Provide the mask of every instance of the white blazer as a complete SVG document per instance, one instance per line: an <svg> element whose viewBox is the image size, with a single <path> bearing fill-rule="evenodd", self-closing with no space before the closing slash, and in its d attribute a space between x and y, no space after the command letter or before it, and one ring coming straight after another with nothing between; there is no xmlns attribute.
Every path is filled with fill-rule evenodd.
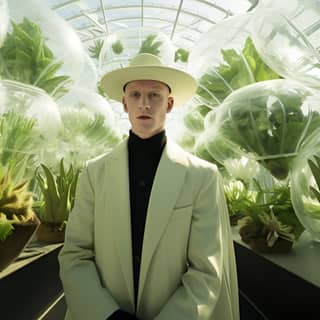
<svg viewBox="0 0 320 320"><path fill-rule="evenodd" d="M75 205L67 223L65 243L59 255L60 273L68 307L66 319L79 320L104 320L119 308L134 314L141 320L239 320L238 290L234 251L222 181L215 166L188 153L168 139L159 163L150 197L146 221L141 261L137 307L135 311L132 262L127 138L109 153L89 162L82 172L77 189Z"/></svg>

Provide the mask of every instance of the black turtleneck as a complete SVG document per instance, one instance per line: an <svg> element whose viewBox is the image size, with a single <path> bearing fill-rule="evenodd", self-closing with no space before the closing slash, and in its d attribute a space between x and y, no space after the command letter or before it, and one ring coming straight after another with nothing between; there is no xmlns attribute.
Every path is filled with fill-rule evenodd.
<svg viewBox="0 0 320 320"><path fill-rule="evenodd" d="M130 194L131 218L132 244L133 267L135 302L137 303L138 284L139 280L140 264L142 249L142 245L146 216L151 190L154 178L161 156L163 150L167 140L166 139L165 130L147 139L142 139L131 131L130 132L128 142ZM109 320L139 319L134 316L122 310L118 310L107 319Z"/></svg>
<svg viewBox="0 0 320 320"><path fill-rule="evenodd" d="M149 138L142 139L131 131L130 132L128 143L129 167L130 191L131 220L132 242L133 269L134 275L134 282L135 298L137 298L141 255L142 251L142 246L146 216L151 190L154 178L160 159L164 147L166 143L166 139L165 130Z"/></svg>

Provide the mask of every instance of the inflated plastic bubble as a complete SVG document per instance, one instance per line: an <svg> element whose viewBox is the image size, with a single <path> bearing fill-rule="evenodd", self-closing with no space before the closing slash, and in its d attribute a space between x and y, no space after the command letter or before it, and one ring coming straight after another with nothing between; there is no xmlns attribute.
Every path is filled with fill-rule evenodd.
<svg viewBox="0 0 320 320"><path fill-rule="evenodd" d="M36 167L43 161L46 151L56 138L61 125L61 121L59 111L56 104L53 99L42 90L32 86L12 81L4 80L0 80L0 122L1 149L0 156L2 165L7 165L13 168L15 177L24 178L32 176Z"/></svg>
<svg viewBox="0 0 320 320"><path fill-rule="evenodd" d="M9 13L8 9L7 0L0 0L0 47L1 47L7 32L9 20Z"/></svg>
<svg viewBox="0 0 320 320"><path fill-rule="evenodd" d="M260 55L269 66L283 77L300 81L305 85L320 89L320 0L286 0L282 1L274 0L267 0L260 2L254 13L253 20L252 36L257 49Z"/></svg>
<svg viewBox="0 0 320 320"><path fill-rule="evenodd" d="M36 126L39 130L41 135L47 139L55 137L61 126L61 119L59 110L55 101L42 90L36 87L13 81L7 80L0 80L0 92L3 97L1 101L5 103L0 109L2 114L10 111L23 115L28 118L36 120Z"/></svg>
<svg viewBox="0 0 320 320"><path fill-rule="evenodd" d="M297 216L304 227L310 233L313 240L320 243L320 138L320 128L318 128L305 144L303 150L294 161L293 167L290 175L291 181L291 198L293 206Z"/></svg>
<svg viewBox="0 0 320 320"><path fill-rule="evenodd" d="M184 109L183 112L183 123L187 130L188 129L194 135L202 133L204 130L204 123L206 115L212 110L212 107L206 103L207 102L203 100L200 95L196 94L192 98L187 104Z"/></svg>
<svg viewBox="0 0 320 320"><path fill-rule="evenodd" d="M210 28L209 31L205 32L195 44L190 52L188 63L188 71L198 79L198 88L197 92L210 106L218 106L230 94L237 89L256 82L277 78L279 76L267 67L258 54L251 39L251 13L242 14L226 19Z"/></svg>
<svg viewBox="0 0 320 320"><path fill-rule="evenodd" d="M110 104L106 99L96 92L83 87L77 87L68 93L58 100L60 107L62 113L64 108L69 107L80 109L86 109L87 112L93 116L95 114L100 114L104 117L104 121L107 126L114 126L115 122L115 116Z"/></svg>
<svg viewBox="0 0 320 320"><path fill-rule="evenodd" d="M99 70L100 76L107 72L128 66L131 59L139 53L150 53L159 56L166 65L172 65L174 62L174 49L171 40L163 33L157 29L142 27L135 28L123 29L106 36L99 57Z"/></svg>
<svg viewBox="0 0 320 320"><path fill-rule="evenodd" d="M214 116L212 110L207 116L209 121L205 121L206 127L206 145L210 154L221 163L230 158L233 153L246 156L260 162L277 179L286 179L291 166L292 158L297 155L306 138L320 125L320 109L319 98L311 89L304 86L299 83L283 79L271 80L253 84L233 92L216 110Z"/></svg>
<svg viewBox="0 0 320 320"><path fill-rule="evenodd" d="M190 131L185 128L182 127L179 132L177 136L173 139L184 149L192 153L194 152L195 145L196 143L196 139L197 137L190 132Z"/></svg>
<svg viewBox="0 0 320 320"><path fill-rule="evenodd" d="M81 72L78 79L74 82L74 88L81 87L86 88L90 90L97 91L98 78L98 74L97 67L94 62L89 56L88 54L85 54L83 68L82 66Z"/></svg>
<svg viewBox="0 0 320 320"><path fill-rule="evenodd" d="M64 158L64 164L71 165L82 168L86 161L110 150L121 140L121 133L115 125L114 116L113 112L107 100L95 92L81 88L78 88L63 97L59 102L63 126L59 133L59 145L56 155L57 159Z"/></svg>
<svg viewBox="0 0 320 320"><path fill-rule="evenodd" d="M221 157L217 152L215 153L210 152L208 148L208 138L206 130L199 135L196 138L194 149L194 151L195 155L207 161L215 164L220 167L223 166L223 162L221 161ZM215 145L219 147L216 150L222 153L224 158L225 157L234 159L235 158L239 158L239 156L232 151L228 146L224 144L224 142L218 139L215 140Z"/></svg>
<svg viewBox="0 0 320 320"><path fill-rule="evenodd" d="M80 39L75 30L60 16L51 9L46 1L38 0L30 0L26 1L10 0L9 4L10 18L16 23L20 23L26 20L34 24L39 27L46 45L53 52L53 60L61 62L62 64L59 70L58 74L70 77L71 81L77 81L80 77L83 66L85 62L85 51Z"/></svg>

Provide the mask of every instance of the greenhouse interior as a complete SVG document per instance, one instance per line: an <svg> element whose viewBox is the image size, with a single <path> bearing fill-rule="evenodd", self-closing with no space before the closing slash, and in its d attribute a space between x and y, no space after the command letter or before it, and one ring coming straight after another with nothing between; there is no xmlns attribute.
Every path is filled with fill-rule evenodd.
<svg viewBox="0 0 320 320"><path fill-rule="evenodd" d="M0 0L0 320L102 320L106 319L175 320L252 320L319 319L320 271L320 0L125 0ZM165 159L171 149L178 153L174 166Z"/></svg>

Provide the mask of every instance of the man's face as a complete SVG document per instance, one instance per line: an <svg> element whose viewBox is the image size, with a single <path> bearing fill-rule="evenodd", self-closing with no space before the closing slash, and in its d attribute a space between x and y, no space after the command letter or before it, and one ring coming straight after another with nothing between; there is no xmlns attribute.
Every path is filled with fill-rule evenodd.
<svg viewBox="0 0 320 320"><path fill-rule="evenodd" d="M148 80L137 80L127 83L125 90L124 95L122 100L125 112L127 112L132 127L132 131L141 138L148 138L162 131L165 125L166 113L170 112L173 106L173 98L169 96L169 88L164 84L158 81Z"/></svg>

